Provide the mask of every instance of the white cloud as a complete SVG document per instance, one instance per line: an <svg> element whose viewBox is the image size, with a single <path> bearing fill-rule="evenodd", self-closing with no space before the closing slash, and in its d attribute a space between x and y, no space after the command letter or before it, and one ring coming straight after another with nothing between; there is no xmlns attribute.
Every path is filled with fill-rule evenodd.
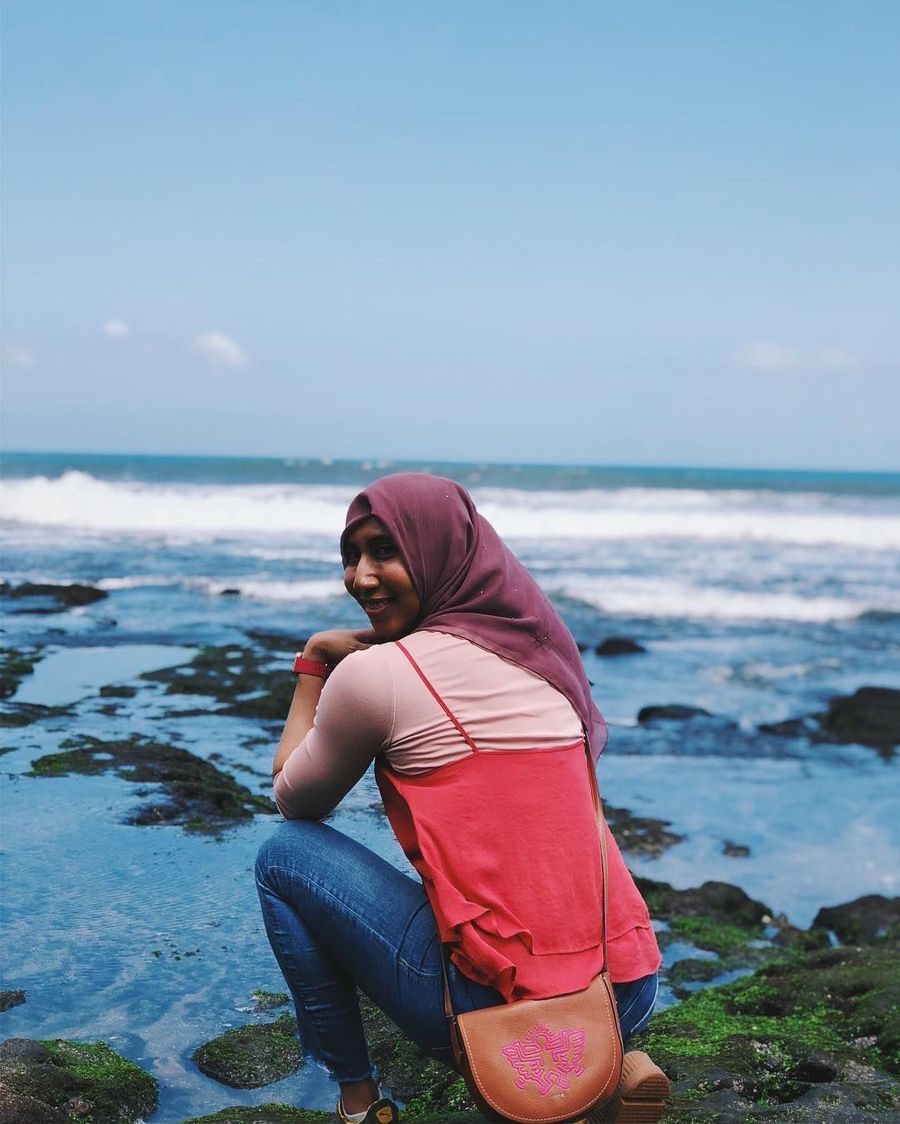
<svg viewBox="0 0 900 1124"><path fill-rule="evenodd" d="M37 364L37 359L33 353L24 348L12 346L5 347L5 353L8 360L14 365L21 368L34 368Z"/></svg>
<svg viewBox="0 0 900 1124"><path fill-rule="evenodd" d="M829 347L806 351L770 341L754 341L740 346L730 355L730 366L737 370L761 372L767 374L793 376L813 375L825 372L834 373L849 373L861 370L863 366L862 356L841 349Z"/></svg>
<svg viewBox="0 0 900 1124"><path fill-rule="evenodd" d="M205 358L213 367L234 366L242 365L246 361L246 357L238 343L225 334L219 331L210 331L196 336L191 342L190 348L191 352Z"/></svg>
<svg viewBox="0 0 900 1124"><path fill-rule="evenodd" d="M103 324L101 330L104 335L110 338L123 338L130 335L130 329L128 325L122 321L117 319L111 319Z"/></svg>

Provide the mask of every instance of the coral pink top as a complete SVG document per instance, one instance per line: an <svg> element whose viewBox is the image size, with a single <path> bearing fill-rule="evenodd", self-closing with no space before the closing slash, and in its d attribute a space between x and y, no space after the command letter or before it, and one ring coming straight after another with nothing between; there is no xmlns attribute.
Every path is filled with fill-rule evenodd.
<svg viewBox="0 0 900 1124"><path fill-rule="evenodd" d="M277 805L286 817L322 816L330 811L378 754L376 775L392 827L405 853L422 878L443 941L450 943L454 961L467 977L498 989L507 999L536 998L583 989L603 966L599 845L580 723L569 702L543 679L465 640L437 632L419 631L402 641L420 672L396 644L385 644L348 656L333 673L321 695L314 726L274 781ZM635 979L656 971L661 961L647 911L609 831L609 968L615 983Z"/></svg>

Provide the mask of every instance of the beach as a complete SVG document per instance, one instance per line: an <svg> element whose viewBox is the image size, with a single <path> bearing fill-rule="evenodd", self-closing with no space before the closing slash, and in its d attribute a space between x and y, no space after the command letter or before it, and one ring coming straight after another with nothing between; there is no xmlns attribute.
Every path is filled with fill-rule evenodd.
<svg viewBox="0 0 900 1124"><path fill-rule="evenodd" d="M767 906L769 922L808 929L821 909L867 895L900 895L900 832L896 818L897 759L891 747L828 734L829 704L867 687L900 688L900 474L859 473L215 458L8 454L3 457L5 724L3 748L3 899L4 987L24 990L27 1000L4 1014L4 1036L102 1040L158 1078L160 1102L154 1121L177 1121L231 1105L281 1101L320 1110L332 1106L332 1083L315 1064L260 1089L229 1089L201 1073L190 1057L200 1044L228 1029L261 1020L252 992L284 990L257 908L252 867L257 849L273 828L269 768L290 683L290 656L319 628L364 626L360 610L343 592L337 543L347 503L366 482L402 468L437 472L459 480L551 597L578 641L595 696L611 731L597 774L609 805L665 825L678 840L625 852L635 874L682 890L711 881L733 884ZM385 821L370 772L329 821L407 868ZM201 794L213 780L224 792L217 807ZM668 965L685 955L674 942L665 950ZM667 984L662 1007L679 1000ZM73 583L92 593L60 593Z"/></svg>

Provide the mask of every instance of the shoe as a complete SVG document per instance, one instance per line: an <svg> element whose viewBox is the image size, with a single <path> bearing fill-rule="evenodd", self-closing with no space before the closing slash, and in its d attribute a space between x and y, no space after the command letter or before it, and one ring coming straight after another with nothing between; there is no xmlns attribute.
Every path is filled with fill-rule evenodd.
<svg viewBox="0 0 900 1124"><path fill-rule="evenodd" d="M671 1091L671 1085L665 1073L643 1051L629 1051L624 1057L622 1078L616 1097L588 1117L584 1124L655 1124L661 1117L665 1107L665 1102Z"/></svg>
<svg viewBox="0 0 900 1124"><path fill-rule="evenodd" d="M395 1103L386 1098L382 1098L370 1105L363 1120L363 1124L397 1124L400 1120L399 1108ZM336 1110L336 1122L342 1124L348 1120L343 1111L341 1102L339 1099Z"/></svg>

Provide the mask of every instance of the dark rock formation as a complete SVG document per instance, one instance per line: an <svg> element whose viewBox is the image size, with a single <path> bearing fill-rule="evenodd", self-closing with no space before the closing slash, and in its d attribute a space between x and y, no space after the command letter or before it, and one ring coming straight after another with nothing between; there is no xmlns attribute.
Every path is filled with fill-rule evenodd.
<svg viewBox="0 0 900 1124"><path fill-rule="evenodd" d="M713 717L708 711L702 708L678 704L669 704L665 705L652 705L641 708L636 719L641 724L658 720L685 720L700 716L705 717Z"/></svg>
<svg viewBox="0 0 900 1124"><path fill-rule="evenodd" d="M597 655L603 657L615 657L624 655L637 654L646 652L646 648L636 641L628 637L618 636L611 636L603 640L594 650Z"/></svg>
<svg viewBox="0 0 900 1124"><path fill-rule="evenodd" d="M292 1017L285 1015L273 1022L250 1025L232 1029L202 1045L193 1053L192 1058L202 1072L222 1083L237 1088L255 1088L272 1083L302 1068L303 1060L296 1034L296 1025Z"/></svg>
<svg viewBox="0 0 900 1124"><path fill-rule="evenodd" d="M630 854L657 857L674 844L684 840L684 836L668 830L669 821L647 817L639 817L626 810L604 803L605 817L621 849Z"/></svg>
<svg viewBox="0 0 900 1124"><path fill-rule="evenodd" d="M149 1074L102 1043L81 1044L60 1040L35 1042L25 1039L8 1039L0 1048L0 1119L5 1124L62 1124L79 1119L99 1122L139 1122L151 1115L157 1107L157 1083Z"/></svg>
<svg viewBox="0 0 900 1124"><path fill-rule="evenodd" d="M0 1012L4 1012L24 1003L26 999L26 993L24 990L12 989L0 991ZM0 1056L2 1056L2 1047L0 1047Z"/></svg>
<svg viewBox="0 0 900 1124"><path fill-rule="evenodd" d="M900 746L900 690L867 686L859 689L851 696L839 696L830 701L828 711L819 718L822 728L830 739L841 742L862 744L884 751L888 751Z"/></svg>
<svg viewBox="0 0 900 1124"><path fill-rule="evenodd" d="M106 591L90 586L77 583L65 584L32 583L26 582L15 587L4 581L0 586L0 595L17 603L6 607L6 612L19 613L48 614L75 607L80 607L94 603L109 596Z"/></svg>
<svg viewBox="0 0 900 1124"><path fill-rule="evenodd" d="M865 686L849 696L837 696L831 700L827 711L759 726L760 732L788 737L807 737L812 740L864 745L877 749L883 756L890 757L900 744L900 690L888 688Z"/></svg>
<svg viewBox="0 0 900 1124"><path fill-rule="evenodd" d="M33 761L30 776L58 776L70 773L95 774L112 771L127 781L159 784L169 799L142 806L127 822L139 825L168 823L181 825L191 830L215 831L260 812L271 813L276 811L274 803L268 797L255 794L209 762L184 749L158 743L137 736L129 741L102 741L85 734L62 742L63 752L46 755Z"/></svg>
<svg viewBox="0 0 900 1124"><path fill-rule="evenodd" d="M871 944L889 937L900 938L900 897L888 898L878 895L868 895L837 906L820 909L813 922L812 930L832 931L843 944Z"/></svg>

